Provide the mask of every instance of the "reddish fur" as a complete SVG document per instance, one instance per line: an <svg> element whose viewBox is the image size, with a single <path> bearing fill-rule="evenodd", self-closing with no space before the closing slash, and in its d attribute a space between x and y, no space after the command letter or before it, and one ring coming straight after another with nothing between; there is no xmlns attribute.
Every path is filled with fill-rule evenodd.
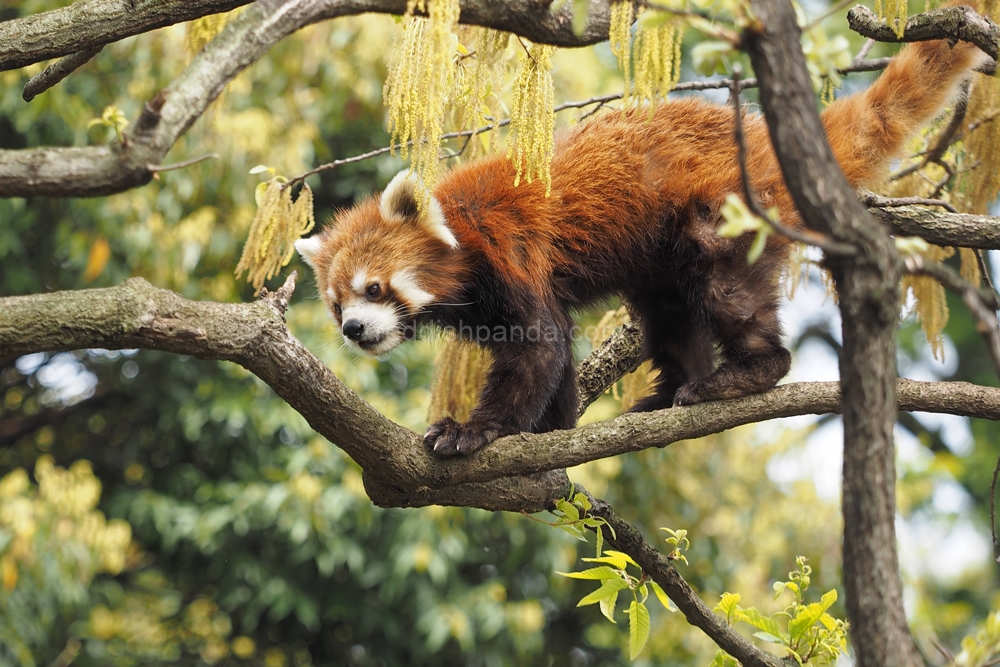
<svg viewBox="0 0 1000 667"><path fill-rule="evenodd" d="M773 235L764 256L753 266L745 262L751 235L729 240L716 235L720 207L729 193L742 193L730 107L688 98L648 108L608 112L557 135L550 198L539 182L514 187L514 169L506 157L496 156L457 168L445 176L434 192L459 248L453 249L428 233L417 218L397 223L382 220L375 199L340 214L313 261L323 295L330 284L341 298L359 267L379 281L402 269L415 270L420 286L442 303L405 316L456 326L460 322L511 327L539 321L562 332L553 343L489 344L496 360L480 402L466 425L441 421L428 432L427 441L444 454L470 451L505 433L568 427L575 423L575 381L569 349L569 310L615 293L631 303L643 325L648 354L660 370L657 391L637 407L646 410L761 391L771 387L787 372L790 356L781 344L777 285L788 242ZM911 133L931 119L952 96L958 83L984 57L968 43L926 42L907 46L868 91L835 102L821 114L833 151L852 185L877 178ZM801 225L771 150L767 128L761 116L744 114L749 170L755 193L765 206L777 206L785 225ZM723 361L713 373L713 343L719 346Z"/></svg>

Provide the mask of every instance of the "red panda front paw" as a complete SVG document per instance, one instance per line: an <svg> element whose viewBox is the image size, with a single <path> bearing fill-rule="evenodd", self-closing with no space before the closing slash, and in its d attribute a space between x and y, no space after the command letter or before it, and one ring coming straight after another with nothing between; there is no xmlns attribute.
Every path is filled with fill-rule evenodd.
<svg viewBox="0 0 1000 667"><path fill-rule="evenodd" d="M435 454L446 456L465 455L480 449L497 437L497 430L490 427L477 426L472 424L461 424L450 418L444 418L429 427L424 437L424 441L427 446L431 447Z"/></svg>

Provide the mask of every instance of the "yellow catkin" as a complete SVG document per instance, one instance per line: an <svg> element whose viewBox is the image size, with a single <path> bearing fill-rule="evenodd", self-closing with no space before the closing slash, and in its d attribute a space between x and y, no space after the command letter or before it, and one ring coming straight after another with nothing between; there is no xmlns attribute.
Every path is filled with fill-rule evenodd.
<svg viewBox="0 0 1000 667"><path fill-rule="evenodd" d="M970 248L958 248L960 259L960 271L962 278L977 287L980 286L982 279L978 254L977 250Z"/></svg>
<svg viewBox="0 0 1000 667"><path fill-rule="evenodd" d="M432 0L428 2L409 2L404 33L394 49L395 56L384 88L383 99L389 111L388 129L393 143L401 144L401 156L411 155L411 169L429 187L435 183L438 175L438 149L456 70L455 59L457 40L455 34L460 8L458 0ZM416 9L429 13L427 19L411 15ZM422 207L426 202L418 199L418 206ZM412 149L408 149L408 142L412 142Z"/></svg>
<svg viewBox="0 0 1000 667"><path fill-rule="evenodd" d="M653 101L666 98L667 94L674 88L679 80L681 64L682 29L678 21L644 24L640 18L635 39L635 51L634 96L637 103L643 100Z"/></svg>
<svg viewBox="0 0 1000 667"><path fill-rule="evenodd" d="M985 214L989 205L1000 192L1000 162L995 157L1000 149L1000 119L995 119L1000 111L1000 78L977 76L974 80L968 103L966 122L977 126L963 137L963 146L971 163L979 163L976 168L964 173L962 178L965 203L969 213ZM983 14L996 17L1000 11L1000 0L989 0L983 4Z"/></svg>
<svg viewBox="0 0 1000 667"><path fill-rule="evenodd" d="M611 4L611 10L609 34L609 42L612 53L616 56L619 66L623 73L624 83L624 101L627 106L631 89L632 63L631 32L631 27L635 17L635 13L633 3L626 1Z"/></svg>
<svg viewBox="0 0 1000 667"><path fill-rule="evenodd" d="M943 330L949 315L945 291L941 284L931 277L906 275L900 283L904 293L908 290L912 293L914 301L913 312L915 312L927 339L934 358L944 360L944 345ZM939 262L953 255L955 249L931 246L923 255L927 260Z"/></svg>
<svg viewBox="0 0 1000 667"><path fill-rule="evenodd" d="M503 114L500 93L503 86L506 67L506 53L510 33L480 27L467 28L474 51L470 56L474 63L469 74L459 67L453 98L462 101L459 125L462 129L474 129L484 125L492 127L489 134L471 142L468 157L474 157L482 151L478 150L486 141L491 148L497 146L499 141L499 122Z"/></svg>
<svg viewBox="0 0 1000 667"><path fill-rule="evenodd" d="M529 183L537 178L545 184L547 197L551 192L551 180L550 165L554 147L554 89L551 75L553 47L548 45L534 44L529 47L527 57L523 63L513 90L510 141L507 154L516 166L515 188L523 178Z"/></svg>
<svg viewBox="0 0 1000 667"><path fill-rule="evenodd" d="M450 337L444 343L438 354L436 363L437 369L431 392L431 397L428 409L428 421L432 423L447 416L461 422L467 421L472 409L476 404L492 361L489 351L477 345Z"/></svg>
<svg viewBox="0 0 1000 667"><path fill-rule="evenodd" d="M884 4L882 0L875 0L875 13L893 29L898 39L904 35L906 21L908 13L907 0L885 0Z"/></svg>
<svg viewBox="0 0 1000 667"><path fill-rule="evenodd" d="M185 37L185 49L191 57L196 54L223 29L231 17L231 13L222 13L205 16L187 23Z"/></svg>
<svg viewBox="0 0 1000 667"><path fill-rule="evenodd" d="M295 202L291 198L291 188L282 187L281 179L274 179L266 183L258 199L258 208L254 218L239 262L235 272L237 279L245 272L249 281L258 293L265 281L276 275L281 268L289 263L294 255L294 243L314 227L313 195L309 186L304 184Z"/></svg>

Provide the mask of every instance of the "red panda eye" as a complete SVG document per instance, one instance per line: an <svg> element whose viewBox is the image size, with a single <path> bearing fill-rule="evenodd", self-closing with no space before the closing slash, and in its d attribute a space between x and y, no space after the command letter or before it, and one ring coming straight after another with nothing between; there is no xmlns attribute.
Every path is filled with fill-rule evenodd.
<svg viewBox="0 0 1000 667"><path fill-rule="evenodd" d="M333 307L334 312L336 316L340 317L342 313L342 309L340 305L338 304L334 304Z"/></svg>
<svg viewBox="0 0 1000 667"><path fill-rule="evenodd" d="M371 283L367 288L367 295L372 298L378 297L381 293L381 289L379 283Z"/></svg>

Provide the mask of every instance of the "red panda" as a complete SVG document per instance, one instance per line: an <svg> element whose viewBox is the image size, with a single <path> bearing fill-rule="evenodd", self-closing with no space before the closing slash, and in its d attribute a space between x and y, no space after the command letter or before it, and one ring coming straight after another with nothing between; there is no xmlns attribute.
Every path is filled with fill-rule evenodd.
<svg viewBox="0 0 1000 667"><path fill-rule="evenodd" d="M542 432L576 426L577 394L571 346L572 311L615 294L628 303L641 324L646 354L658 371L654 391L632 409L646 411L761 392L773 387L790 369L790 353L782 344L778 315L780 274L788 254L788 241L773 235L759 261L747 264L750 234L734 239L717 236L725 196L742 192L731 108L688 97L649 108L605 113L557 134L550 197L540 181L514 186L514 166L502 155L456 167L445 175L423 207L417 206L421 185L404 171L395 177L382 194L341 212L322 233L295 243L298 251L315 271L319 290L350 345L373 355L385 354L411 336L412 327L429 323L447 327L490 349L494 360L478 403L464 425L447 418L430 426L424 442L440 455L469 454L499 437L523 431ZM907 45L867 91L836 101L821 114L830 144L850 184L857 185L878 177L912 132L934 117L953 95L958 83L986 57L970 44L938 41ZM785 225L800 226L800 220L783 183L762 116L744 113L748 168L756 195L765 207L776 206Z"/></svg>

